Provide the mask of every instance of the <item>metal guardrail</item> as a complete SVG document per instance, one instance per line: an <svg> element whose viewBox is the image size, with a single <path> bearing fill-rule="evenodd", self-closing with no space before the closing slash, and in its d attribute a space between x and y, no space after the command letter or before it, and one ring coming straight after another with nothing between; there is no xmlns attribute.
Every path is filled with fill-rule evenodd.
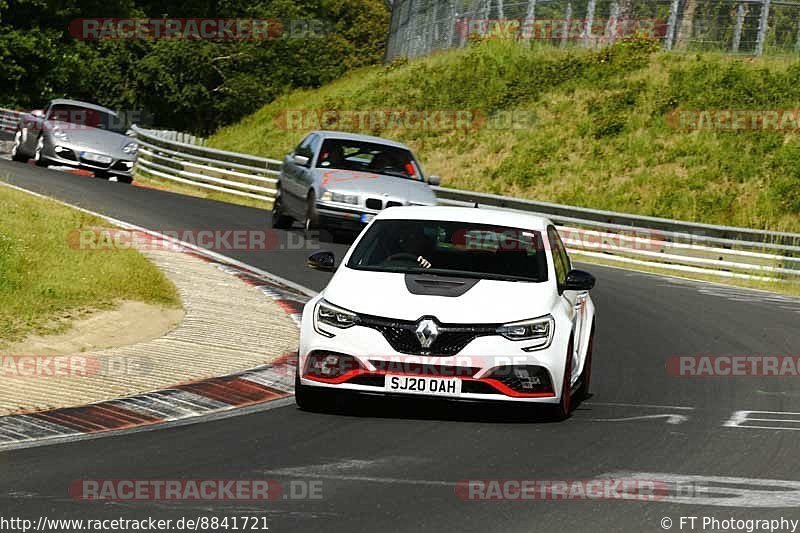
<svg viewBox="0 0 800 533"><path fill-rule="evenodd" d="M656 267L681 273L690 273L732 278L764 280L787 280L800 278L800 234L704 224L591 209L439 187L433 187L441 204L517 210L546 216L556 223L568 248L586 257L631 265ZM271 202L281 163L277 160L218 150L160 138L156 132L133 127L141 145L136 171L145 175L151 175L199 187Z"/></svg>
<svg viewBox="0 0 800 533"><path fill-rule="evenodd" d="M0 109L0 131L14 134L20 117L25 113L8 109Z"/></svg>

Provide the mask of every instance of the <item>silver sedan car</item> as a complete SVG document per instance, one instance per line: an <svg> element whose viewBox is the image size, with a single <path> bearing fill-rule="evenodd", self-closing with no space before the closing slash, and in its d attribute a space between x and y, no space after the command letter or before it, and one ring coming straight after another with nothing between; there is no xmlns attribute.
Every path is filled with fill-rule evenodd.
<svg viewBox="0 0 800 533"><path fill-rule="evenodd" d="M32 158L38 166L59 165L92 171L96 177L104 178L116 177L118 181L131 183L133 179L132 172L139 146L134 139L125 135L126 127L115 112L97 105L73 100L59 99L50 102L45 110L35 110L22 116L17 127L12 148L12 160L25 162Z"/></svg>
<svg viewBox="0 0 800 533"><path fill-rule="evenodd" d="M289 229L295 220L302 222L307 233L318 228L333 231L359 231L382 209L393 206L422 205L436 205L436 198L430 186L440 183L437 176L425 177L420 165L409 148L400 143L377 137L330 131L313 131L306 136L294 150L286 156L283 162L272 213L272 226L278 228Z"/></svg>

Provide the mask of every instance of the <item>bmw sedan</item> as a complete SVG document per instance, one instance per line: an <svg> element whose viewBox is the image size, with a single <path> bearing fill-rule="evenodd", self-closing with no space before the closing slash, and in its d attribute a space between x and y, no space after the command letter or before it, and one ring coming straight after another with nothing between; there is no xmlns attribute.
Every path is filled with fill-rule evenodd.
<svg viewBox="0 0 800 533"><path fill-rule="evenodd" d="M306 305L302 319L295 401L301 408L318 409L342 392L407 397L414 395L448 399L522 403L552 408L558 418L567 418L575 401L589 393L596 310L589 294L595 283L593 275L574 269L556 227L547 219L519 212L455 207L408 207L383 210L364 230L337 267L332 252L320 251L309 257L308 267L335 273L326 288Z"/></svg>
<svg viewBox="0 0 800 533"><path fill-rule="evenodd" d="M393 206L436 205L436 198L430 186L440 183L437 176L424 176L421 166L409 148L400 143L381 138L335 131L315 131L308 134L292 152L284 159L277 187L272 214L272 227L284 229L291 227L294 221L301 221L306 232L324 228L333 232L359 232L382 209Z"/></svg>
<svg viewBox="0 0 800 533"><path fill-rule="evenodd" d="M38 166L56 165L77 168L93 172L96 177L103 178L115 177L118 181L131 183L133 179L133 169L138 150L138 143L132 138L125 135L126 126L115 112L97 105L73 100L58 99L52 101L45 110L35 110L22 116L15 133L12 149L12 160L26 162L32 157Z"/></svg>

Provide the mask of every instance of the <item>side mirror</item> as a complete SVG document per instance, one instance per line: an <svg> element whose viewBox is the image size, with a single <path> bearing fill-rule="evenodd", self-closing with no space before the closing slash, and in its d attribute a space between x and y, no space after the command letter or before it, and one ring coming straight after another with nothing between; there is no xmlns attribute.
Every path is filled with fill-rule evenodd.
<svg viewBox="0 0 800 533"><path fill-rule="evenodd" d="M301 166L308 166L310 160L311 159L305 156L295 154L294 156L293 154L293 161L297 164Z"/></svg>
<svg viewBox="0 0 800 533"><path fill-rule="evenodd" d="M335 257L333 252L327 251L319 251L308 257L306 264L308 268L325 272L333 272L335 269Z"/></svg>
<svg viewBox="0 0 800 533"><path fill-rule="evenodd" d="M427 181L431 186L437 186L440 184L441 180L440 176L434 175L430 175L432 176L428 176Z"/></svg>
<svg viewBox="0 0 800 533"><path fill-rule="evenodd" d="M594 276L587 272L574 269L568 272L565 283L563 287L564 290L577 291L589 291L595 286L596 280Z"/></svg>
<svg viewBox="0 0 800 533"><path fill-rule="evenodd" d="M43 118L46 116L45 115L44 111L40 109L35 109L37 110L33 110L29 113L33 116L37 118Z"/></svg>

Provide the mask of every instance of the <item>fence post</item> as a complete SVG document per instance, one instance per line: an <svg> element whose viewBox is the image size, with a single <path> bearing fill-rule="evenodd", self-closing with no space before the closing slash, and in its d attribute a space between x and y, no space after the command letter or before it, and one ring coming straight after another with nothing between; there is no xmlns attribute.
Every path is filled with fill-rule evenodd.
<svg viewBox="0 0 800 533"><path fill-rule="evenodd" d="M738 53L740 47L742 32L744 21L746 14L746 5L742 3L738 5L737 12L737 16L735 29L734 33L733 42L732 53Z"/></svg>
<svg viewBox="0 0 800 533"><path fill-rule="evenodd" d="M589 0L587 5L587 9L585 25L584 34L584 46L588 47L593 39L592 29L593 23L596 7L596 0Z"/></svg>
<svg viewBox="0 0 800 533"><path fill-rule="evenodd" d="M523 39L529 40L534 36L535 26L535 14L536 4L537 0L528 0L528 2L525 19L523 23L522 31Z"/></svg>
<svg viewBox="0 0 800 533"><path fill-rule="evenodd" d="M453 46L453 40L455 29L458 24L458 14L456 4L456 0L450 0L450 23L448 28L447 37L447 47L449 48Z"/></svg>
<svg viewBox="0 0 800 533"><path fill-rule="evenodd" d="M606 27L607 44L613 44L616 40L618 21L620 10L618 2L614 1L611 6L610 11L610 15L608 23Z"/></svg>
<svg viewBox="0 0 800 533"><path fill-rule="evenodd" d="M569 1L566 8L565 15L564 32L561 38L561 43L560 45L563 49L566 45L568 40L572 16L572 5Z"/></svg>
<svg viewBox="0 0 800 533"><path fill-rule="evenodd" d="M670 10L664 46L666 50L670 50L673 48L679 10L680 6L680 0L672 0Z"/></svg>
<svg viewBox="0 0 800 533"><path fill-rule="evenodd" d="M771 0L762 0L762 6L759 24L755 55L759 56L763 55L768 28L768 20Z"/></svg>
<svg viewBox="0 0 800 533"><path fill-rule="evenodd" d="M795 47L795 51L800 52L800 16L798 16L798 26L797 39Z"/></svg>
<svg viewBox="0 0 800 533"><path fill-rule="evenodd" d="M504 1L502 0L497 0L497 8L498 14L497 18L501 20L504 19Z"/></svg>

